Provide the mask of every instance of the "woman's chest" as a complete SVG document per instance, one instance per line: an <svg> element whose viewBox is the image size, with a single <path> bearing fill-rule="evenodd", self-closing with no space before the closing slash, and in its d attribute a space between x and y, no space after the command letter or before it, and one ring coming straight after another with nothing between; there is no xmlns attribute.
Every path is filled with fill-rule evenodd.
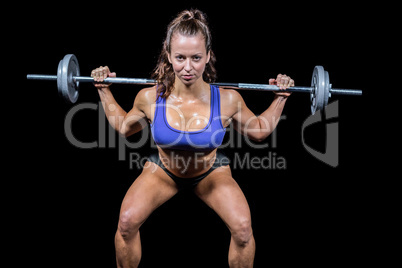
<svg viewBox="0 0 402 268"><path fill-rule="evenodd" d="M200 100L194 101L166 101L165 110L164 108L165 118L168 125L175 129L182 131L196 131L201 130L207 127L210 121L213 111L213 110L209 102L204 101Z"/></svg>

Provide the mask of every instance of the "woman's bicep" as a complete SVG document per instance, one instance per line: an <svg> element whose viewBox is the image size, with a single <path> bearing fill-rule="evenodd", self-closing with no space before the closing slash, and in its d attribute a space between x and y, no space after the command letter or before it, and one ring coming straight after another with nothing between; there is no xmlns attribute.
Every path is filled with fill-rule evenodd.
<svg viewBox="0 0 402 268"><path fill-rule="evenodd" d="M128 112L126 116L124 118L121 126L120 133L123 136L127 137L136 133L140 131L148 124L147 121L145 114L136 108L134 106L133 109Z"/></svg>
<svg viewBox="0 0 402 268"><path fill-rule="evenodd" d="M244 102L243 102L240 107L238 111L233 115L233 119L232 121L235 129L239 132L244 135L251 136L250 138L253 138L253 132L259 131L260 127L258 120L258 117L248 108Z"/></svg>
<svg viewBox="0 0 402 268"><path fill-rule="evenodd" d="M253 113L247 106L243 100L239 101L239 107L237 111L233 116L233 121L235 129L242 134L254 140L258 141L262 141L272 133L276 126L279 120L280 114L278 115L276 107L278 107L281 100L277 98L270 106L270 107L258 116Z"/></svg>
<svg viewBox="0 0 402 268"><path fill-rule="evenodd" d="M258 120L256 116L247 106L244 100L240 94L234 90L228 93L227 104L231 113L232 113L230 120L233 124L234 128L239 132L244 135L248 135L250 133L249 130L259 128Z"/></svg>
<svg viewBox="0 0 402 268"><path fill-rule="evenodd" d="M134 134L140 131L147 126L149 119L149 114L145 111L150 109L149 101L145 91L141 90L137 95L134 102L133 107L127 114L124 118L121 127L120 131L121 135L126 136L126 137Z"/></svg>

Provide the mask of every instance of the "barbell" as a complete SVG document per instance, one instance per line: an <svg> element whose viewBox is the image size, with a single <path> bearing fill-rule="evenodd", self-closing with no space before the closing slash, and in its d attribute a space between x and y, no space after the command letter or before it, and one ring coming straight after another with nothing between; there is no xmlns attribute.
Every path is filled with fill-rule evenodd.
<svg viewBox="0 0 402 268"><path fill-rule="evenodd" d="M72 54L68 54L58 63L57 75L28 74L26 79L33 80L44 80L57 81L57 86L60 96L68 103L75 103L79 95L79 87L80 83L94 82L93 77L80 76L80 70L77 58ZM310 87L295 86L284 90L290 92L302 92L310 94L311 106L311 111L313 115L317 110L322 110L327 106L329 98L333 95L352 95L357 96L362 95L362 91L355 89L340 89L332 88L329 79L329 73L321 66L318 65L314 68ZM234 83L211 83L215 85L228 88L263 91L280 91L279 87L274 85L260 84ZM131 84L153 85L157 82L151 79L133 78L123 78L119 77L113 78L107 77L102 83Z"/></svg>

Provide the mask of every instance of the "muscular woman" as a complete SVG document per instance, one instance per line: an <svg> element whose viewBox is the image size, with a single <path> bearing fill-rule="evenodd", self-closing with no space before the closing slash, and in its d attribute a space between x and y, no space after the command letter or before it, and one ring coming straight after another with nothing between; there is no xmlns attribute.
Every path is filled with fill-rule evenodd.
<svg viewBox="0 0 402 268"><path fill-rule="evenodd" d="M261 141L268 137L276 127L290 92L276 92L272 104L258 117L247 107L242 97L237 91L210 85L216 79L215 56L211 48L211 34L204 14L198 10L184 10L168 25L167 34L154 75L158 85L140 90L135 98L132 109L127 112L117 103L108 84L98 83L107 77L116 77L116 73L111 72L108 67L100 67L92 71L91 75L94 79L108 121L121 135L128 136L140 131L149 123L158 152L150 156L140 175L135 180L127 192L122 203L115 240L117 267L138 267L141 257L140 227L154 210L183 189L191 189L202 200L215 211L229 228L231 235L228 260L230 267L253 267L255 244L252 228L250 210L244 194L232 176L231 170L223 155L218 149L221 144L227 127L233 123L235 129L252 140ZM294 81L288 76L279 74L275 79L269 79L269 84L279 86L282 90L295 85Z"/></svg>

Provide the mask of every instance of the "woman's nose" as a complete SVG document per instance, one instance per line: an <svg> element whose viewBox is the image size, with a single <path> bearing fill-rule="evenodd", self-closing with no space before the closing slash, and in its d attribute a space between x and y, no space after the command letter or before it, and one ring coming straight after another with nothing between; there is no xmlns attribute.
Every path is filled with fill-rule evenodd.
<svg viewBox="0 0 402 268"><path fill-rule="evenodd" d="M192 70L191 62L190 59L187 59L185 63L184 70L188 72Z"/></svg>

